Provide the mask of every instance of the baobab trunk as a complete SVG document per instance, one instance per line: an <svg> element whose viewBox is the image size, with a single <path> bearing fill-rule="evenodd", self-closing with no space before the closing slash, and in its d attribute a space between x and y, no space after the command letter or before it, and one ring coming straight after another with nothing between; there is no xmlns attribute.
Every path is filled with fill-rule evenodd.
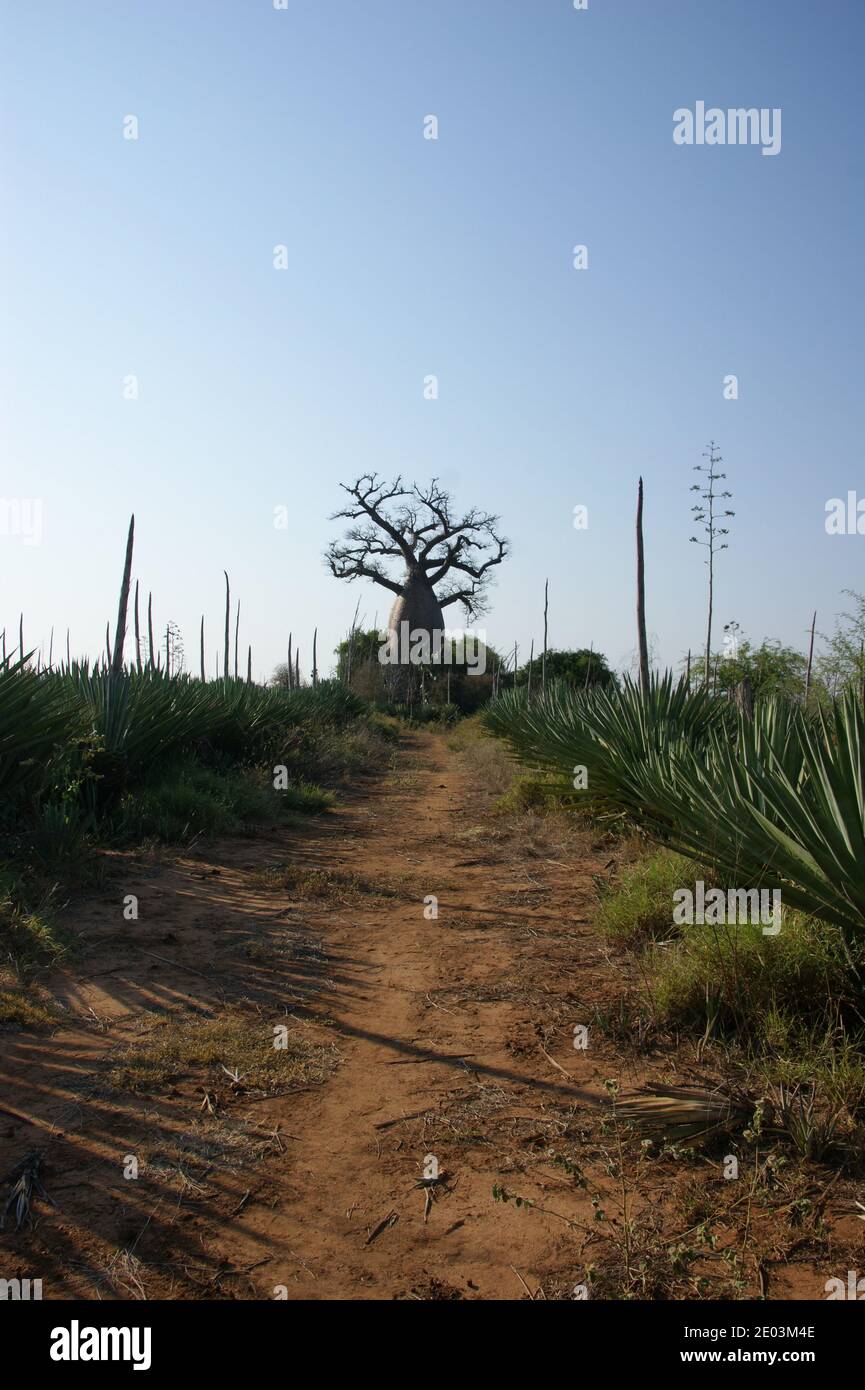
<svg viewBox="0 0 865 1390"><path fill-rule="evenodd" d="M444 633L445 623L442 609L433 589L420 569L407 572L402 593L395 599L388 620L388 631L399 639L402 629L401 624L408 623L408 633L419 630L429 634L432 647L432 633Z"/></svg>
<svg viewBox="0 0 865 1390"><path fill-rule="evenodd" d="M412 666L410 655L413 637L421 633L428 644L428 652L431 656L442 651L445 627L443 612L436 594L420 569L409 569L406 574L402 592L395 600L388 619L389 649L389 663L394 670L395 698L404 700L409 693L413 693Z"/></svg>

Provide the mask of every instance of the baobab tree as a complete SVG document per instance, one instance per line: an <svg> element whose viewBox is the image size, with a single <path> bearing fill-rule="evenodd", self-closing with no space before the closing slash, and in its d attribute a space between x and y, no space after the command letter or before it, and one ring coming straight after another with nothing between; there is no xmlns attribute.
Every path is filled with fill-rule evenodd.
<svg viewBox="0 0 865 1390"><path fill-rule="evenodd" d="M401 476L389 484L374 474L364 474L353 483L341 485L351 501L330 520L347 519L354 523L341 540L333 542L324 556L333 576L344 580L368 579L395 595L388 622L388 631L397 635L403 622L412 630L433 634L445 631L444 609L459 603L470 620L485 612L491 570L508 556L508 541L498 533L499 517L474 508L458 516L450 496L434 478L428 486L404 485ZM403 570L393 574L393 561Z"/></svg>

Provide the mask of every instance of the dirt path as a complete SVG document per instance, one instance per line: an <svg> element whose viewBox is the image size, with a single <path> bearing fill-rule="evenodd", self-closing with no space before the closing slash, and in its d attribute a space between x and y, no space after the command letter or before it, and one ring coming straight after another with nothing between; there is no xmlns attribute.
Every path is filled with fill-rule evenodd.
<svg viewBox="0 0 865 1390"><path fill-rule="evenodd" d="M579 929L595 863L568 868L536 861L531 878L508 844L496 844L474 818L485 797L439 736L417 735L413 772L346 816L355 833L330 851L341 869L364 876L396 876L408 897L335 923L321 920L328 954L344 982L331 1006L343 1064L325 1088L284 1110L292 1137L285 1163L284 1201L248 1211L236 1232L244 1260L265 1249L280 1252L267 1267L267 1279L286 1286L289 1297L391 1297L408 1294L494 1298L520 1296L519 1272L544 1272L574 1264L574 1239L558 1220L493 1202L493 1187L515 1173L514 1158L494 1140L493 1131L521 1148L520 1129L578 1100L580 1091L542 1055L525 1007L532 980L519 978L543 941L555 942L562 970L578 981L578 953L561 945ZM602 1094L595 1066L560 1048L562 1061L586 1096ZM566 903L536 906L542 878L566 888ZM561 1192L561 1181L536 1179L521 1189L536 1199ZM441 1177L429 1205L418 1181L437 1164ZM438 919L425 918L425 899L436 896Z"/></svg>
<svg viewBox="0 0 865 1390"><path fill-rule="evenodd" d="M671 1150L646 1159L636 1136L624 1161L601 1118L607 1077L627 1088L695 1080L693 1047L618 1045L615 1028L595 1027L595 1012L619 998L624 964L608 954L592 926L597 880L613 864L608 840L558 817L500 817L490 810L497 791L480 763L463 760L440 734L406 735L394 773L346 793L337 811L296 831L262 831L181 855L107 856L104 889L68 910L76 954L48 984L65 1020L49 1033L7 1032L0 1057L0 1175L34 1164L56 1208L34 1193L33 1224L0 1232L3 1277L43 1278L45 1298L494 1299L569 1297L588 1264L602 1267L600 1297L670 1297L719 1296L819 1297L825 1273L847 1265L862 1237L849 1197L820 1173L798 1172L782 1193L771 1175L756 1192L722 1180L722 1150L692 1160ZM292 1038L290 1085L247 1081L273 1052L272 1028L285 1024ZM622 1173L632 1225L626 1269L622 1268ZM680 1275L671 1272L670 1242L690 1247ZM575 1026L591 1025L588 1050L573 1048ZM700 1242L701 1223L711 1219L714 1243ZM134 921L123 916L130 894L139 907ZM134 1182L125 1170L131 1157L141 1166Z"/></svg>
<svg viewBox="0 0 865 1390"><path fill-rule="evenodd" d="M283 1287L290 1298L519 1297L520 1280L574 1267L574 1235L557 1219L493 1201L493 1186L519 1176L521 1194L541 1201L571 1184L566 1176L527 1174L550 1136L565 1133L579 1095L598 1096L603 1066L568 1047L572 1022L585 1021L587 969L598 953L584 923L602 853L575 864L515 835L486 812L492 797L438 735L419 733L406 739L396 773L348 796L337 813L295 835L284 832L221 842L200 855L112 861L104 892L71 908L68 921L78 944L72 966L48 982L68 1021L49 1036L10 1034L1 1067L3 1170L37 1153L56 1213L35 1202L37 1229L0 1234L23 1276L44 1270L48 1296L133 1297L266 1296ZM239 1001L270 1026L283 1019L293 1032L339 1057L327 1082L264 1098L194 1068L143 1095L104 1086L118 1059L150 1043L161 1016L216 1018ZM261 870L287 861L302 878L292 890L270 885ZM335 892L309 895L302 875L333 876ZM418 1184L432 1155L441 1176L430 1196ZM122 1166L128 1154L142 1159L139 1181L123 1181ZM220 1128L223 1116L244 1123L243 1139ZM123 921L120 907L133 894L139 919ZM545 1039L549 1054L576 1079L572 1082L540 1050ZM435 919L423 904L432 894L439 900ZM544 1018L564 1019L553 1038Z"/></svg>

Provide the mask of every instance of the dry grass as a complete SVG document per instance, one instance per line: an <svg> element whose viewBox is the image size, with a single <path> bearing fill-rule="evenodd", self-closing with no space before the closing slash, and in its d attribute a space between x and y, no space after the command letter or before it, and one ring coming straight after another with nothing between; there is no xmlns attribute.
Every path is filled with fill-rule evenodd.
<svg viewBox="0 0 865 1390"><path fill-rule="evenodd" d="M45 1004L33 989L13 987L0 989L0 1028L21 1028L36 1032L51 1032L59 1023L59 1015Z"/></svg>
<svg viewBox="0 0 865 1390"><path fill-rule="evenodd" d="M742 1127L753 1113L753 1105L739 1097L734 1098L720 1090L709 1091L693 1087L660 1086L652 1084L639 1093L616 1100L617 1116L640 1130L682 1140Z"/></svg>
<svg viewBox="0 0 865 1390"><path fill-rule="evenodd" d="M463 720L447 738L447 747L459 753L464 770L468 771L477 787L495 797L501 797L509 790L520 772L520 767L510 756L501 742L486 734L477 718Z"/></svg>
<svg viewBox="0 0 865 1390"><path fill-rule="evenodd" d="M275 1046L274 1027L248 1015L232 1013L208 1021L169 1018L158 1020L139 1044L122 1052L106 1078L115 1088L134 1091L152 1091L181 1078L199 1074L218 1093L260 1092L272 1096L294 1087L324 1081L336 1065L336 1049L311 1043L296 1033L289 1033L285 1048Z"/></svg>
<svg viewBox="0 0 865 1390"><path fill-rule="evenodd" d="M172 1189L198 1197L209 1194L207 1179L213 1171L236 1173L250 1165L259 1163L270 1154L282 1151L278 1132L250 1124L233 1116L229 1119L219 1115L202 1114L184 1131L173 1134L162 1132L158 1146L141 1145L142 1164L152 1174L157 1175Z"/></svg>
<svg viewBox="0 0 865 1390"><path fill-rule="evenodd" d="M390 884L377 880L373 882L355 874L342 872L329 868L275 863L250 873L250 881L259 887L285 891L300 899L328 900L340 904L356 903L361 900L391 898L398 895L398 890Z"/></svg>

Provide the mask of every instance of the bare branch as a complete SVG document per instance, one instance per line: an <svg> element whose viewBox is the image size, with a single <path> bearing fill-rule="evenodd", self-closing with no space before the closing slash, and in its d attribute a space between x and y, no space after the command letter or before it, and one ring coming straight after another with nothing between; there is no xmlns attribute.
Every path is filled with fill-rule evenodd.
<svg viewBox="0 0 865 1390"><path fill-rule="evenodd" d="M325 557L333 576L344 579L367 578L397 594L405 594L407 581L431 589L453 571L470 579L446 590L441 597L442 605L462 602L470 614L482 611L489 571L508 555L508 542L498 534L498 517L475 508L459 516L454 514L451 498L435 478L426 486L404 484L401 475L388 484L374 474L364 474L351 485L341 485L353 501L330 519L346 519L358 523L350 527L341 541L332 542ZM406 574L399 583L385 569L384 562L393 559L404 562Z"/></svg>

